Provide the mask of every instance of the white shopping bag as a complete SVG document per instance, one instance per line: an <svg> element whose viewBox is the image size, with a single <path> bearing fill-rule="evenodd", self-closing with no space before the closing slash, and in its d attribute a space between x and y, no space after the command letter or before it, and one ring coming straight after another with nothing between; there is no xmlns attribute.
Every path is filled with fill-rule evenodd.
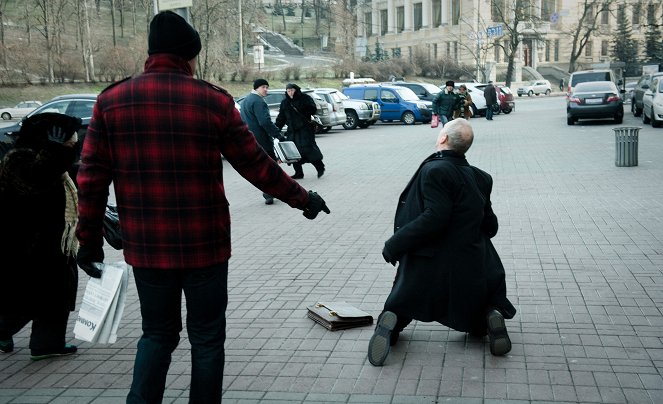
<svg viewBox="0 0 663 404"><path fill-rule="evenodd" d="M128 265L123 262L104 265L101 279L90 278L87 283L80 310L74 329L75 339L102 344L115 343L117 336L117 329L122 316L128 283Z"/></svg>

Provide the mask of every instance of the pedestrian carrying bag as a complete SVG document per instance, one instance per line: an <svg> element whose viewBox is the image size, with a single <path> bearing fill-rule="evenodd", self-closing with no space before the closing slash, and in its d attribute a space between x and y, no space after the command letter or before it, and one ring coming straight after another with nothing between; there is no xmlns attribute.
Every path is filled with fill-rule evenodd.
<svg viewBox="0 0 663 404"><path fill-rule="evenodd" d="M307 308L307 316L314 321L331 331L346 329L370 325L373 323L373 317L369 314L343 301L337 302L319 302L314 305Z"/></svg>
<svg viewBox="0 0 663 404"><path fill-rule="evenodd" d="M117 206L108 204L106 208L105 215L103 221L103 234L104 238L108 244L112 247L117 250L122 250L122 236L120 228L119 217L117 211Z"/></svg>
<svg viewBox="0 0 663 404"><path fill-rule="evenodd" d="M274 139L274 148L275 154L280 161L288 164L296 162L301 160L301 155L294 142L290 141L279 141L278 139Z"/></svg>

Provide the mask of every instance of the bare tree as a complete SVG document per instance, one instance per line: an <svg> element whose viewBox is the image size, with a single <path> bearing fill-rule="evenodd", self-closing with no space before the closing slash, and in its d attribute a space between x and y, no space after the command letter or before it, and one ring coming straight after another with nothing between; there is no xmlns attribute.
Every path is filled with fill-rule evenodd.
<svg viewBox="0 0 663 404"><path fill-rule="evenodd" d="M577 68L577 63L592 35L598 28L597 23L598 17L605 7L609 7L613 0L583 0L579 2L578 15L578 19L576 24L569 32L571 39L572 46L569 64L568 72L573 73Z"/></svg>
<svg viewBox="0 0 663 404"><path fill-rule="evenodd" d="M0 49L2 50L2 54L0 55L2 66L7 67L6 45L5 43L4 20L5 11L7 7L8 0L0 0Z"/></svg>

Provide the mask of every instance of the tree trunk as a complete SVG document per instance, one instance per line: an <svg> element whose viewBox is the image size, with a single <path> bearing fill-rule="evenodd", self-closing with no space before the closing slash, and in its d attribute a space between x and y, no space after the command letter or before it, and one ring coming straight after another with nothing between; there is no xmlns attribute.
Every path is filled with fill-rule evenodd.
<svg viewBox="0 0 663 404"><path fill-rule="evenodd" d="M111 8L110 6L111 14L112 35L113 41L113 46L116 47L117 45L116 37L115 20L115 0L110 0Z"/></svg>
<svg viewBox="0 0 663 404"><path fill-rule="evenodd" d="M85 24L86 48L86 71L89 71L90 76L89 79L94 82L96 82L95 68L94 61L94 57L92 47L90 28L90 21L87 4L87 0L83 0L83 15Z"/></svg>

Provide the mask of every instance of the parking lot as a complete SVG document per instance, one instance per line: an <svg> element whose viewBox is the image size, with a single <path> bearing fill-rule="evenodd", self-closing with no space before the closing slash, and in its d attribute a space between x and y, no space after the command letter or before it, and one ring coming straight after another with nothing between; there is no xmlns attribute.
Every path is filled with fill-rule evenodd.
<svg viewBox="0 0 663 404"><path fill-rule="evenodd" d="M306 307L320 301L344 300L378 317L396 271L381 259L382 244L391 235L397 198L422 160L433 151L438 130L425 125L377 124L366 129L344 130L339 126L317 137L328 171L319 180L312 165L304 165L305 178L299 183L324 197L332 213L310 222L278 200L273 206L264 205L261 193L225 164L224 176L233 224L233 254L229 267L229 295L224 392L225 403L517 403L540 402L571 403L663 403L663 130L644 126L639 134L639 166L615 167L614 122L585 121L567 127L564 97L517 97L515 113L495 116L494 120L471 119L476 135L467 160L494 175L493 206L501 225L494 242L505 266L509 297L519 312L507 323L514 349L505 357L492 357L486 340L476 339L434 323L415 322L406 329L382 368L372 367L365 358L372 327L330 332L306 318ZM15 337L15 352L0 355L0 403L121 403L128 390L141 323L135 287L130 279L129 294L117 344L96 347L73 339L74 312L70 319L69 341L80 345L77 356L30 363L27 328ZM165 403L187 403L191 367L186 330L169 371ZM643 126L639 119L626 112L622 126ZM121 260L121 253L106 249L107 261ZM79 299L87 279L81 271Z"/></svg>

